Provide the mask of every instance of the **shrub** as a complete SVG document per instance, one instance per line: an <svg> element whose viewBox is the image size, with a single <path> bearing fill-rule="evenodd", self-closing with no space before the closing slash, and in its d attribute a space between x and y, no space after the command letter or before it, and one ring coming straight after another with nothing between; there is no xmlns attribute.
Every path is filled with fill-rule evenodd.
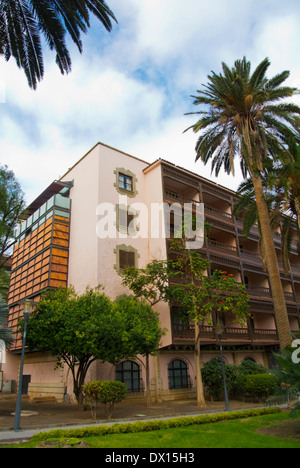
<svg viewBox="0 0 300 468"><path fill-rule="evenodd" d="M117 381L97 381L93 382L90 382L84 386L83 391L84 396L96 407L98 401L104 404L106 408L106 414L109 419L111 419L112 413L113 408L115 404L122 401L126 397L127 393L127 388L125 384L121 382Z"/></svg>
<svg viewBox="0 0 300 468"><path fill-rule="evenodd" d="M247 359L242 362L238 368L239 372L239 374L244 375L262 374L266 374L268 373L268 369L262 365L250 360Z"/></svg>
<svg viewBox="0 0 300 468"><path fill-rule="evenodd" d="M247 376L244 382L243 389L244 393L252 398L257 398L260 400L266 399L266 398L274 393L277 386L278 380L274 375L268 374L256 374Z"/></svg>
<svg viewBox="0 0 300 468"><path fill-rule="evenodd" d="M40 441L65 437L67 438L72 437L80 438L92 436L104 436L110 434L132 433L147 432L154 430L159 430L187 426L198 425L222 421L246 418L263 415L279 413L281 409L277 408L259 408L259 409L213 414L201 415L193 417L186 417L157 421L150 421L121 424L115 424L111 426L99 426L74 429L58 429L47 432L42 432L32 436L31 441Z"/></svg>
<svg viewBox="0 0 300 468"><path fill-rule="evenodd" d="M202 376L203 382L206 388L207 393L215 400L219 401L224 394L224 386L221 360L219 358L215 358L205 363L202 372ZM237 376L237 367L229 364L225 364L225 373L228 392L230 393L234 386Z"/></svg>

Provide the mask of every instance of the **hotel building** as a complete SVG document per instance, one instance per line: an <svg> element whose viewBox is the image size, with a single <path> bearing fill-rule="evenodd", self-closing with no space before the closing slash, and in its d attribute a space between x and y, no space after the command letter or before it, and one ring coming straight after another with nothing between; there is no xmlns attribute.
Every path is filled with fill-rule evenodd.
<svg viewBox="0 0 300 468"><path fill-rule="evenodd" d="M204 202L205 220L212 226L209 235L200 251L210 261L211 269L225 270L246 286L250 299L250 316L244 328L232 322L230 315L224 319L223 344L226 362L238 365L247 358L269 367L274 366L273 353L279 345L268 275L264 269L259 249L259 234L257 228L252 228L249 237L244 239L242 219L233 215L233 208L237 198L236 193L185 169L160 159L150 164L99 142L58 181L54 181L26 210L26 220L16 229L16 240L12 262L9 301L10 312L9 325L15 329L22 312L20 301L27 298L37 301L44 290L72 284L79 294L88 287L104 286L104 292L113 300L121 294L131 294L123 285L119 272L128 266L145 267L152 259L167 259L170 255L170 239L150 234L151 222L147 224L148 236L138 219L143 207L147 207L149 214L153 205L191 203L195 206ZM152 401L160 401L196 397L194 354L194 325L183 323L176 314L176 309L161 301L155 308L160 314L161 326L168 330L155 357L150 361L151 393ZM56 359L51 354L36 352L25 355L24 378L24 391L32 398L52 397L61 402L72 400L72 383L67 366L54 371ZM123 361L116 367L109 364L94 363L88 376L89 380L117 379L125 381L129 390L128 400L145 399L146 372L143 357L132 361ZM290 273L286 276L281 261L280 237L277 232L274 236L291 329L297 331L300 326L300 261L297 252L296 232L291 245ZM203 363L220 354L214 326L204 325L201 330L201 352ZM11 350L3 368L5 380L17 380L21 346L20 336ZM99 233L103 204L108 204L114 208L114 224L116 235L106 237ZM172 233L172 217L169 226Z"/></svg>

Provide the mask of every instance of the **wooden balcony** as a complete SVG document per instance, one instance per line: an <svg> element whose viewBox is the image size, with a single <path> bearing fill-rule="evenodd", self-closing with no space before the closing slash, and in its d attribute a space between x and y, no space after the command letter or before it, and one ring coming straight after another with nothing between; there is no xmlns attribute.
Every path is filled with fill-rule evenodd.
<svg viewBox="0 0 300 468"><path fill-rule="evenodd" d="M264 342L277 344L278 340L278 334L276 330L272 329L255 329L249 330L249 328L231 327L225 327L222 336L222 341L226 342L227 341L233 343L243 343ZM173 324L172 331L174 344L192 344L195 340L195 327L193 323L187 324ZM203 344L210 342L217 342L218 340L216 333L215 327L211 326L202 326L200 332L200 339Z"/></svg>

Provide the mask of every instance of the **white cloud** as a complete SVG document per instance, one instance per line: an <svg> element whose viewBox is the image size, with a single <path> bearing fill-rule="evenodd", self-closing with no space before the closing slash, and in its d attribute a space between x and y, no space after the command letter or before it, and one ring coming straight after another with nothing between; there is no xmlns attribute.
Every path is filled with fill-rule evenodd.
<svg viewBox="0 0 300 468"><path fill-rule="evenodd" d="M268 55L272 63L271 75L286 69L291 69L290 85L300 87L300 77L298 45L300 41L299 22L299 0L263 0L257 9L255 0L187 0L112 0L108 3L120 21L111 34L105 32L93 21L93 28L84 39L84 52L81 56L71 45L73 69L69 76L62 76L54 62L53 54L46 54L44 79L35 92L29 89L23 72L18 70L14 62L5 63L0 58L0 79L6 82L6 104L0 104L0 162L9 164L21 181L29 201L53 180L61 175L96 143L100 141L152 162L156 158L161 157L210 178L210 168L194 163L196 136L191 132L183 134L183 130L191 124L192 120L183 113L195 110L189 96L199 89L212 69L219 72L222 59L229 65L244 55L256 65ZM218 183L237 189L239 177L219 176Z"/></svg>

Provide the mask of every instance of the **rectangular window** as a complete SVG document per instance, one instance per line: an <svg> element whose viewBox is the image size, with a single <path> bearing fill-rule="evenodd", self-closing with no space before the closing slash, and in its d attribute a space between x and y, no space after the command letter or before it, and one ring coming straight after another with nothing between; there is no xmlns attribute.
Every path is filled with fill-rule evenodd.
<svg viewBox="0 0 300 468"><path fill-rule="evenodd" d="M130 267L135 267L135 252L127 251L123 250L119 250L119 268L122 269L126 269Z"/></svg>
<svg viewBox="0 0 300 468"><path fill-rule="evenodd" d="M120 208L119 207L118 215L119 219L118 220L118 224L120 228L123 228L124 232L125 230L128 234L131 227L131 230L134 229L133 223L135 216L133 213L129 213L127 210Z"/></svg>
<svg viewBox="0 0 300 468"><path fill-rule="evenodd" d="M119 181L118 183L120 188L127 191L132 192L133 190L133 181L132 177L121 173L119 173Z"/></svg>

